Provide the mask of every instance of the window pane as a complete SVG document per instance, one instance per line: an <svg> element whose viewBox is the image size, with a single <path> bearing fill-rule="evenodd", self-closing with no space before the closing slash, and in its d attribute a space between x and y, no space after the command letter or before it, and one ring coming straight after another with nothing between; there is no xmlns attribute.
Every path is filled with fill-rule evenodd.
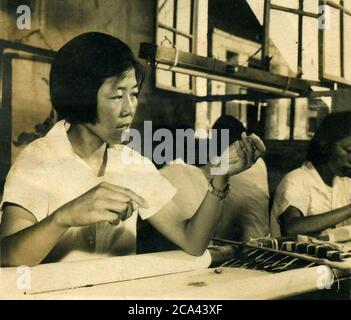
<svg viewBox="0 0 351 320"><path fill-rule="evenodd" d="M351 1L347 0L345 1L344 2L344 6L346 9L351 11Z"/></svg>
<svg viewBox="0 0 351 320"><path fill-rule="evenodd" d="M191 88L191 77L187 75L177 74L176 75L176 87L181 89L188 90ZM176 45L178 49L182 51L191 52L191 46L190 48L191 43L190 39L181 35L177 35L176 38Z"/></svg>
<svg viewBox="0 0 351 320"><path fill-rule="evenodd" d="M185 90L189 90L191 87L191 77L187 75L180 74L176 74L176 87ZM178 49L182 51L191 52L190 43L191 45L190 39L181 35L176 35L176 45Z"/></svg>
<svg viewBox="0 0 351 320"><path fill-rule="evenodd" d="M167 47L172 47L172 44L170 44L174 42L173 36L174 38L174 33L165 29L161 28L158 28L157 39L157 44L160 45L162 44L162 46ZM167 40L166 39L166 38L170 40L169 41Z"/></svg>
<svg viewBox="0 0 351 320"><path fill-rule="evenodd" d="M303 78L311 80L319 80L319 75L318 68L319 70L318 43L318 21L317 19L305 17L303 21L303 55L302 64Z"/></svg>
<svg viewBox="0 0 351 320"><path fill-rule="evenodd" d="M190 39L181 35L177 35L176 38L176 45L179 50L183 51L190 52L192 51L190 45L191 44Z"/></svg>
<svg viewBox="0 0 351 320"><path fill-rule="evenodd" d="M171 27L173 27L174 9L174 0L158 0L158 19L159 23L162 23L167 25Z"/></svg>
<svg viewBox="0 0 351 320"><path fill-rule="evenodd" d="M330 22L331 24L330 29L325 29L325 53L324 51L325 59L325 73L335 76L340 76L341 61L340 54L340 11L334 8L330 8L331 15Z"/></svg>
<svg viewBox="0 0 351 320"><path fill-rule="evenodd" d="M181 74L176 73L176 87L182 90L189 90L191 89L190 80L191 82L191 77L187 75Z"/></svg>
<svg viewBox="0 0 351 320"><path fill-rule="evenodd" d="M168 86L172 86L172 72L168 71L160 70L156 70L156 81L157 85Z"/></svg>
<svg viewBox="0 0 351 320"><path fill-rule="evenodd" d="M273 10L271 13L271 19L270 36L274 44L289 67L293 72L297 72L297 63L298 41L298 16L293 14ZM274 56L273 57L272 63L276 63Z"/></svg>
<svg viewBox="0 0 351 320"><path fill-rule="evenodd" d="M192 1L190 0L178 0L177 17L177 29L188 34L192 33L191 32L191 5Z"/></svg>
<svg viewBox="0 0 351 320"><path fill-rule="evenodd" d="M294 9L298 9L299 7L299 1L297 0L272 0L271 3L277 5L279 5L285 7Z"/></svg>
<svg viewBox="0 0 351 320"><path fill-rule="evenodd" d="M313 13L318 14L319 8L319 0L305 0L304 3L304 11L310 12Z"/></svg>

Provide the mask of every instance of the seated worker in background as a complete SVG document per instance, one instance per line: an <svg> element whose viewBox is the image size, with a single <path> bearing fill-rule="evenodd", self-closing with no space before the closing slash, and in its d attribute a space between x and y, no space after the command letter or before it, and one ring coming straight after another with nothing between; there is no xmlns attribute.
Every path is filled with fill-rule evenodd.
<svg viewBox="0 0 351 320"><path fill-rule="evenodd" d="M183 219L180 209L172 199L176 191L169 182L163 178L151 162L127 146L123 145L122 133L130 126L136 111L138 95L142 80L142 69L128 46L116 38L105 34L92 32L80 35L69 42L59 50L52 64L50 76L50 91L52 103L61 120L44 137L34 141L23 150L16 160L7 177L1 207L3 212L0 230L2 266L35 265L44 262L81 259L75 252L83 252L89 255L110 256L132 254L136 251L136 223L138 214L171 241L188 253L201 256L207 247L220 217L221 199L218 195L227 188L228 176L238 173L249 167L265 150L262 140L255 136L243 136L242 140L229 148L229 168L223 176L214 176L211 181L211 188L198 209L191 219Z"/></svg>
<svg viewBox="0 0 351 320"><path fill-rule="evenodd" d="M269 194L267 170L264 161L260 158L248 169L229 178L229 183L231 186L231 190L226 199L224 199L221 218L216 229L215 237L239 241L248 241L252 238L259 238L269 236ZM200 205L206 193L209 174L209 165L195 167L195 166L186 164L172 163L161 169L162 175L168 179L177 190L174 200L182 210L187 218L191 217ZM232 116L226 115L222 115L213 126L214 130L229 129L229 145L239 140L243 132L247 133L242 123ZM221 141L218 139L217 150L220 150Z"/></svg>
<svg viewBox="0 0 351 320"><path fill-rule="evenodd" d="M312 235L317 234L328 228L347 225L351 224L351 122L351 112L339 112L326 117L311 140L305 162L301 167L292 171L285 176L276 190L272 209L271 222L273 236L279 236L279 222L282 235L291 236L302 234Z"/></svg>

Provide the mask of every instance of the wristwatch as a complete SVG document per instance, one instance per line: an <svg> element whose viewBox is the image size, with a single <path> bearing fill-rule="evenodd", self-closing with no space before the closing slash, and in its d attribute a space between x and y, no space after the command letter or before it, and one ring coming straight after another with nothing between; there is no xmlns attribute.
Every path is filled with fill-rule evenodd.
<svg viewBox="0 0 351 320"><path fill-rule="evenodd" d="M213 179L215 178L212 178L209 183L208 187L208 191L216 196L221 200L225 199L228 195L231 189L231 187L229 183L228 183L224 189L225 190L220 190L216 189L213 185Z"/></svg>

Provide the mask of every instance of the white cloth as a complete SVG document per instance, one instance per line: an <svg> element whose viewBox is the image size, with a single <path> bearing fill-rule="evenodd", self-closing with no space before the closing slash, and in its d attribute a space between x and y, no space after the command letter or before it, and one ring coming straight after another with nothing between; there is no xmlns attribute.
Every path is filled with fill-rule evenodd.
<svg viewBox="0 0 351 320"><path fill-rule="evenodd" d="M273 236L280 236L279 224L278 223L280 215L290 206L297 208L305 216L315 215L327 212L347 205L351 203L351 179L346 177L335 177L332 186L328 186L324 182L311 162L305 162L301 167L292 171L285 176L279 185L275 193L271 216L271 228ZM351 218L337 225L342 226L351 224Z"/></svg>
<svg viewBox="0 0 351 320"><path fill-rule="evenodd" d="M251 168L239 174L230 177L229 182L232 188L230 193L224 201L222 216L217 229L216 236L234 240L247 241L251 238L266 237L269 233L269 214L268 210L269 202L269 193L267 171L266 166L263 160L259 159ZM194 166L181 163L178 159L161 169L161 174L168 179L177 190L174 200L177 204L183 210L185 218L189 218L194 214L201 204L208 190L208 182L202 170Z"/></svg>
<svg viewBox="0 0 351 320"><path fill-rule="evenodd" d="M17 204L32 213L39 222L67 203L83 194L103 181L128 188L145 198L150 206L147 210L140 207L139 213L142 219L147 219L157 212L172 199L176 191L170 183L164 178L150 161L126 146L117 145L107 149L107 162L104 176L98 178L86 163L74 153L67 135L69 124L60 120L49 132L45 137L37 140L26 147L17 158L8 175L5 185L1 208L5 202ZM117 226L113 226L107 223L101 223L88 227L80 227L70 228L64 235L55 249L53 255L56 259L61 260L72 251L82 251L110 255L119 255L132 254L136 252L136 226L137 216L135 212L131 217ZM133 157L134 163L126 163L123 158L127 153ZM93 244L87 240L93 238ZM139 160L136 165L135 160Z"/></svg>

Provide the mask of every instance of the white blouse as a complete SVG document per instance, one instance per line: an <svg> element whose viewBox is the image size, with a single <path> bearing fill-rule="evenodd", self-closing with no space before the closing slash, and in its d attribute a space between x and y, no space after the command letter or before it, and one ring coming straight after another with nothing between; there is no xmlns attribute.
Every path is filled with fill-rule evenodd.
<svg viewBox="0 0 351 320"><path fill-rule="evenodd" d="M149 208L140 208L138 212L142 219L147 219L156 213L171 200L176 192L175 188L160 174L152 162L127 146L117 145L107 149L107 163L104 176L98 178L86 163L74 153L67 135L69 124L64 121L59 121L48 133L44 138L40 138L29 145L20 153L8 174L4 189L4 193L0 208L7 202L17 204L32 213L39 222L51 214L60 207L85 193L103 181L128 188L144 198L149 203ZM135 211L131 217L117 226L113 226L108 223L100 223L86 227L72 227L65 233L52 253L56 260L74 260L83 253L98 253L104 255L121 255L132 254L136 252L136 230L137 214ZM3 212L0 211L0 219Z"/></svg>
<svg viewBox="0 0 351 320"><path fill-rule="evenodd" d="M301 211L304 216L316 215L337 209L347 205L351 203L351 179L346 177L335 177L332 186L328 186L322 179L311 162L305 162L301 167L292 171L285 176L279 185L275 193L271 216L271 227L273 236L280 236L278 223L280 215L291 205ZM337 226L351 225L351 219L347 219Z"/></svg>

